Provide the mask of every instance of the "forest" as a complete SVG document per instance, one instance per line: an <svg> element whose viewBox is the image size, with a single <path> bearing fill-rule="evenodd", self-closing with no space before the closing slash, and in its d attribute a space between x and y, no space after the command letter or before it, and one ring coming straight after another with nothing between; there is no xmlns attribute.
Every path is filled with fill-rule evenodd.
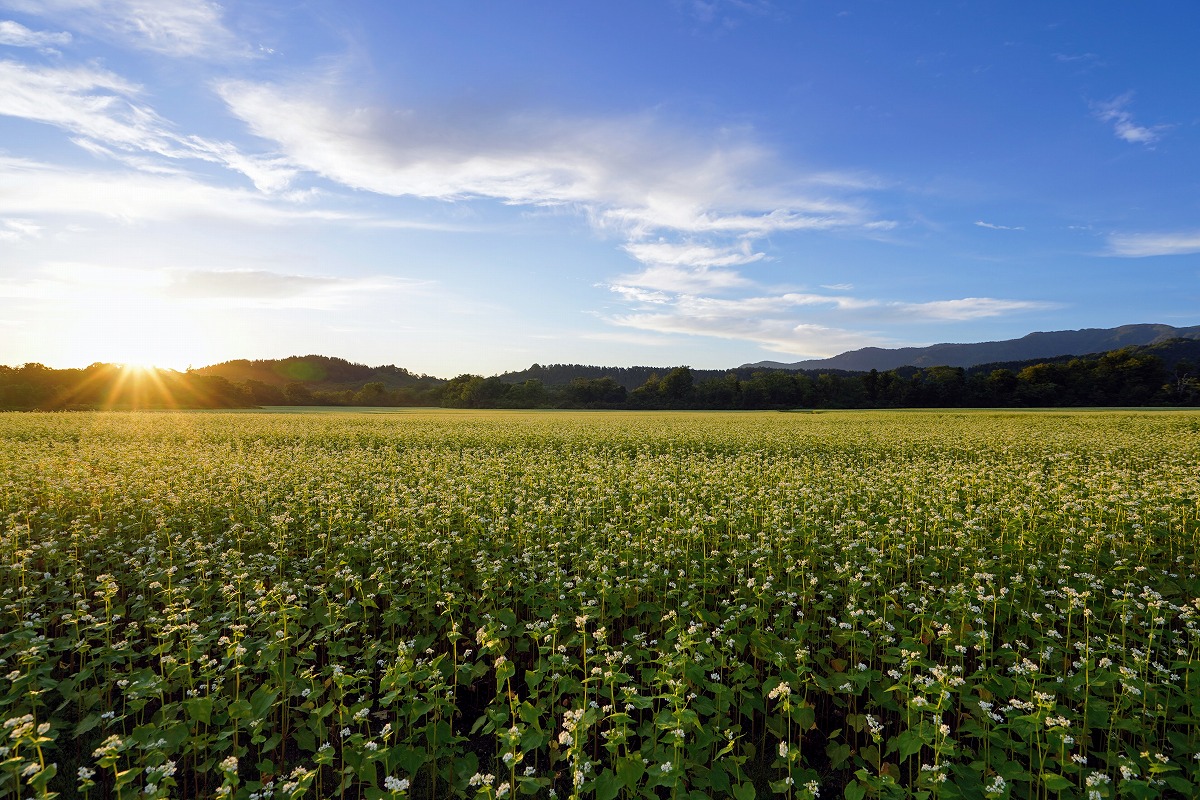
<svg viewBox="0 0 1200 800"><path fill-rule="evenodd" d="M298 357L278 362L236 362L187 372L96 364L83 369L52 369L40 364L0 368L0 410L82 410L102 408L235 408L269 406L390 406L395 407L737 410L808 409L1200 406L1200 341L1174 340L1157 345L1125 348L1096 355L970 367L909 367L869 372L738 369L724 373L694 370L686 366L661 369L551 366L489 377L466 374L445 381L395 368L368 368L324 357ZM524 376L532 371L559 379L557 383ZM219 374L222 365L235 379ZM628 388L635 375L641 383Z"/></svg>

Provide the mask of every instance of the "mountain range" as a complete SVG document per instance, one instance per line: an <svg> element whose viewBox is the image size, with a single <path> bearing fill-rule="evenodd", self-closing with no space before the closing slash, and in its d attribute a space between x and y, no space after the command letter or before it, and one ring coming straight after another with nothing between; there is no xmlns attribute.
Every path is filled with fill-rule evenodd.
<svg viewBox="0 0 1200 800"><path fill-rule="evenodd" d="M1133 346L1153 345L1172 339L1200 339L1200 326L1179 328L1161 324L1132 324L1118 327L1031 333L1017 339L976 343L944 343L921 347L907 347L891 349L871 347L845 352L829 358L791 362L764 361L741 365L744 368L800 370L884 371L907 366L918 367L945 366L966 368L982 364L1020 361L1097 353Z"/></svg>

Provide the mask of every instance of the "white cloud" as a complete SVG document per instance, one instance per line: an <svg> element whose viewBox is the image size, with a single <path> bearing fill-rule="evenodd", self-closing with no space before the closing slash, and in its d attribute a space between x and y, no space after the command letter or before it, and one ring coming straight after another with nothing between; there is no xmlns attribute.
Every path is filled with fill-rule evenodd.
<svg viewBox="0 0 1200 800"><path fill-rule="evenodd" d="M768 0L689 0L685 8L697 21L704 25L715 25L727 30L739 27L743 18L769 16L777 13L773 3Z"/></svg>
<svg viewBox="0 0 1200 800"><path fill-rule="evenodd" d="M682 268L674 266L651 266L637 273L619 276L615 281L621 285L627 285L676 293L715 292L748 285L752 283L735 271L724 269L694 268Z"/></svg>
<svg viewBox="0 0 1200 800"><path fill-rule="evenodd" d="M935 301L919 303L895 303L890 305L903 313L934 321L961 321L998 316L1027 311L1051 310L1060 307L1059 304L1040 301L1030 301L969 297L959 299Z"/></svg>
<svg viewBox="0 0 1200 800"><path fill-rule="evenodd" d="M183 175L74 170L37 162L0 156L0 214L19 216L87 216L127 221L168 221L199 217L222 218L246 223L279 224L306 221L360 221L357 217L328 210L310 209L272 202L254 191L214 186Z"/></svg>
<svg viewBox="0 0 1200 800"><path fill-rule="evenodd" d="M1109 249L1114 256L1139 257L1186 254L1200 252L1200 231L1185 231L1183 232L1151 233L1116 235L1109 237Z"/></svg>
<svg viewBox="0 0 1200 800"><path fill-rule="evenodd" d="M973 224L979 227L993 230L1014 231L1022 231L1026 229L1022 226L1008 226L990 223L980 220L978 220Z"/></svg>
<svg viewBox="0 0 1200 800"><path fill-rule="evenodd" d="M171 270L166 273L167 282L162 291L162 296L226 308L296 308L327 309L347 305L353 298L393 291L418 289L427 283L384 276L374 276L362 278L302 275L260 270Z"/></svg>
<svg viewBox="0 0 1200 800"><path fill-rule="evenodd" d="M680 243L659 241L631 243L623 248L637 260L647 264L698 267L725 267L753 263L766 257L763 252L753 252L750 241L743 241L740 246L720 247L690 243Z"/></svg>
<svg viewBox="0 0 1200 800"><path fill-rule="evenodd" d="M53 125L74 134L76 143L97 155L112 155L139 169L155 169L143 159L147 156L176 160L191 159L218 164L248 176L262 191L275 191L285 188L295 172L276 157L246 155L230 144L176 133L170 124L150 108L133 102L142 89L109 71L88 67L42 68L31 67L12 61L0 61L0 114Z"/></svg>
<svg viewBox="0 0 1200 800"><path fill-rule="evenodd" d="M644 304L657 304L666 303L671 300L671 296L663 292L651 291L632 286L616 285L607 287L612 291L622 296L623 298L632 302Z"/></svg>
<svg viewBox="0 0 1200 800"><path fill-rule="evenodd" d="M753 342L771 350L796 355L831 355L848 349L881 343L875 335L794 319L797 309L822 312L859 310L879 305L874 301L846 297L793 292L774 296L754 296L739 298L718 298L687 294L656 300L657 310L612 316L608 321L617 325L668 334L700 335ZM621 293L624 287L612 287Z"/></svg>
<svg viewBox="0 0 1200 800"><path fill-rule="evenodd" d="M703 316L692 316L664 313L644 313L614 317L610 321L619 325L664 334L701 335L756 343L772 351L798 356L823 357L867 346L885 346L891 343L872 334L809 323L799 323L775 318L729 317L718 314Z"/></svg>
<svg viewBox="0 0 1200 800"><path fill-rule="evenodd" d="M0 297L68 304L80 303L91 307L104 302L140 303L159 309L166 307L182 309L298 308L325 310L346 305L354 298L388 292L421 290L424 283L385 276L351 277L313 276L258 270L142 269L85 262L53 262L41 266L28 276L0 280Z"/></svg>
<svg viewBox="0 0 1200 800"><path fill-rule="evenodd" d="M224 24L222 6L208 0L4 0L3 5L18 11L47 18L85 33L160 54L214 60L236 56L249 56L251 52Z"/></svg>
<svg viewBox="0 0 1200 800"><path fill-rule="evenodd" d="M191 298L226 298L233 297L256 298L288 298L300 296L339 285L339 279L326 277L283 274L264 270L181 270L170 273L166 293L175 296Z"/></svg>
<svg viewBox="0 0 1200 800"><path fill-rule="evenodd" d="M574 207L586 212L598 226L619 231L636 243L654 233L762 236L776 231L863 227L875 221L860 201L840 196L827 175L821 175L820 192L804 191L768 178L779 171L770 154L743 134L712 142L671 130L648 117L614 119L566 119L534 114L464 118L447 113L355 107L336 101L334 88L288 87L229 80L217 88L234 115L243 120L256 135L275 142L292 163L343 185L386 195L442 199L487 198L511 204Z"/></svg>
<svg viewBox="0 0 1200 800"><path fill-rule="evenodd" d="M19 219L0 219L0 242L15 242L25 239L37 238L41 235L42 227L27 220Z"/></svg>
<svg viewBox="0 0 1200 800"><path fill-rule="evenodd" d="M960 321L1059 307L1054 303L988 298L965 298L917 303L854 297L849 295L796 292L728 298L685 293L656 292L652 303L640 302L636 290L626 286L614 286L609 288L635 303L631 313L612 316L607 320L614 325L678 334L696 334L747 341L793 355L823 356L871 345L887 345L877 334L854 329L856 322L875 326L881 323L905 321L942 322Z"/></svg>
<svg viewBox="0 0 1200 800"><path fill-rule="evenodd" d="M14 21L8 20L0 20L0 45L36 48L44 52L53 53L57 52L56 48L68 45L73 41L69 32L56 32L34 31Z"/></svg>
<svg viewBox="0 0 1200 800"><path fill-rule="evenodd" d="M1126 108L1132 99L1132 93L1126 93L1110 101L1095 105L1095 115L1101 121L1112 125L1115 135L1124 141L1131 143L1150 145L1159 139L1166 126L1161 125L1150 127L1142 126L1135 123L1132 115Z"/></svg>
<svg viewBox="0 0 1200 800"><path fill-rule="evenodd" d="M685 295L679 298L676 306L682 313L698 316L708 316L717 315L731 317L754 316L785 311L799 307L820 306L843 310L855 310L874 307L880 304L876 301L848 297L800 293L793 292L775 296L763 296L732 299L704 297Z"/></svg>

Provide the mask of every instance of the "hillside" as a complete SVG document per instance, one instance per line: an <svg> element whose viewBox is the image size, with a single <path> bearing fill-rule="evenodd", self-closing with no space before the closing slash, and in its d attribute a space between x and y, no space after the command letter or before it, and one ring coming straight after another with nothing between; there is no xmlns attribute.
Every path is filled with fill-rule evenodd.
<svg viewBox="0 0 1200 800"><path fill-rule="evenodd" d="M890 349L869 347L847 352L825 359L808 360L790 363L765 361L742 365L747 368L765 368L795 370L817 370L836 369L852 371L889 370L907 366L922 367L936 366L969 367L987 363L1014 362L1105 352L1131 346L1151 345L1174 339L1200 339L1200 326L1180 328L1159 324L1135 324L1105 329L1089 329L1031 333L1018 339L977 343L947 343L928 346Z"/></svg>
<svg viewBox="0 0 1200 800"><path fill-rule="evenodd" d="M435 386L445 382L438 378L415 374L404 368L391 365L371 367L339 358L317 355L291 356L284 359L234 360L192 370L195 374L221 377L233 383L256 381L279 388L294 383L300 383L313 390L331 391L360 389L365 384L375 382L382 383L386 389Z"/></svg>

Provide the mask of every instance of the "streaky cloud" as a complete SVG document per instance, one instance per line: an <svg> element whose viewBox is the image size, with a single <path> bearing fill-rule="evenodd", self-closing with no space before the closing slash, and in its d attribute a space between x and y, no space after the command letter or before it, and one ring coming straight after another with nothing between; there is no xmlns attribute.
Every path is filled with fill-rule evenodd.
<svg viewBox="0 0 1200 800"><path fill-rule="evenodd" d="M1127 234L1110 236L1108 241L1110 254L1118 256L1129 257L1142 257L1189 254L1200 252L1200 230L1176 232Z"/></svg>
<svg viewBox="0 0 1200 800"><path fill-rule="evenodd" d="M10 20L0 20L0 45L6 46L35 48L45 52L54 53L58 52L56 48L68 46L73 39L69 32L56 32L34 31L17 22Z"/></svg>
<svg viewBox="0 0 1200 800"><path fill-rule="evenodd" d="M1112 125L1113 131L1118 138L1129 143L1149 145L1157 141L1168 126L1160 125L1149 127L1136 124L1131 113L1126 109L1134 96L1131 91L1109 101L1096 104L1094 113L1099 120Z"/></svg>
<svg viewBox="0 0 1200 800"><path fill-rule="evenodd" d="M245 81L225 81L216 87L231 111L257 136L275 142L293 165L343 185L380 194L446 200L481 198L514 205L567 207L581 210L600 228L618 231L635 245L655 233L761 236L778 231L863 227L875 221L862 200L834 187L824 175L823 193L804 193L765 178L778 170L773 155L747 137L708 144L702 137L675 131L648 116L599 119L574 119L529 113L465 119L436 111L350 106L334 98L336 87L286 86Z"/></svg>
<svg viewBox="0 0 1200 800"><path fill-rule="evenodd" d="M870 346L887 346L890 342L873 334L814 324L772 318L764 319L750 317L732 318L718 314L703 316L692 316L664 313L625 314L610 318L610 323L660 334L697 335L752 342L774 352L810 357L825 357L849 350Z"/></svg>
<svg viewBox="0 0 1200 800"><path fill-rule="evenodd" d="M737 272L729 269L700 267L691 268L668 265L653 265L639 272L620 276L615 280L620 284L675 293L685 293L702 291L715 292L751 285L750 281Z"/></svg>
<svg viewBox="0 0 1200 800"><path fill-rule="evenodd" d="M659 265L699 267L726 267L756 262L765 258L765 253L754 252L750 242L745 240L739 246L721 247L684 242L659 242L638 242L627 244L623 249L637 260L647 264Z"/></svg>
<svg viewBox="0 0 1200 800"><path fill-rule="evenodd" d="M247 155L231 144L176 133L172 125L150 108L135 101L142 91L140 87L107 70L90 67L32 67L12 61L0 61L0 114L52 125L73 134L72 140L97 155L108 154L121 159L138 168L147 168L139 159L147 156L171 160L192 159L217 164L246 176L262 191L276 191L287 187L295 171L277 157Z"/></svg>
<svg viewBox="0 0 1200 800"><path fill-rule="evenodd" d="M257 53L240 41L224 24L224 10L220 4L206 0L7 0L6 5L12 9L51 20L66 27L138 49L169 56L195 58L212 61L252 57Z"/></svg>
<svg viewBox="0 0 1200 800"><path fill-rule="evenodd" d="M895 303L891 306L905 314L936 321L961 321L999 316L1018 312L1051 310L1062 306L1052 302L997 299L985 297L968 297L959 299L934 301L918 303Z"/></svg>

